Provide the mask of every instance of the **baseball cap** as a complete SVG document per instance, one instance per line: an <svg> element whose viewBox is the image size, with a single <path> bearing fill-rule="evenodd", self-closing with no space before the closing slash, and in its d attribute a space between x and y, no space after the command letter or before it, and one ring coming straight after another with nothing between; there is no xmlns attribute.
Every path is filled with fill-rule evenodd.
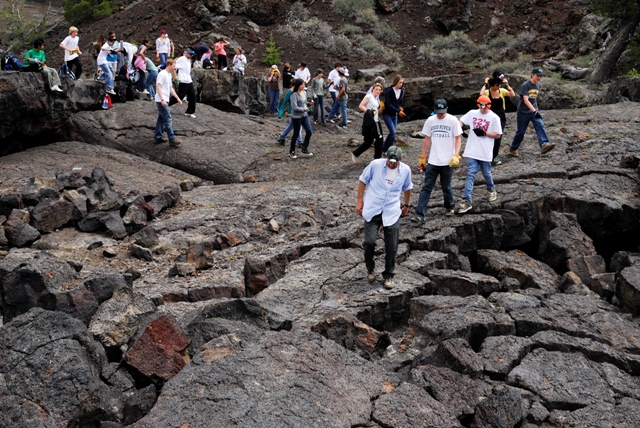
<svg viewBox="0 0 640 428"><path fill-rule="evenodd" d="M498 69L497 69L492 73L493 78L497 78L502 80L504 77L504 73L502 70Z"/></svg>
<svg viewBox="0 0 640 428"><path fill-rule="evenodd" d="M394 163L400 159L401 159L402 155L402 151L399 147L395 146L391 146L387 151L387 157L390 161L390 162Z"/></svg>
<svg viewBox="0 0 640 428"><path fill-rule="evenodd" d="M534 67L532 71L532 74L535 74L541 76L543 75L543 69L539 67Z"/></svg>
<svg viewBox="0 0 640 428"><path fill-rule="evenodd" d="M167 31L163 29L163 30L160 31L160 34L167 34Z"/></svg>
<svg viewBox="0 0 640 428"><path fill-rule="evenodd" d="M491 99L485 95L481 95L477 100L477 103L480 104L480 103L484 103L488 105L491 105Z"/></svg>
<svg viewBox="0 0 640 428"><path fill-rule="evenodd" d="M341 74L348 77L349 76L348 71L345 67L342 67L338 69L339 74Z"/></svg>
<svg viewBox="0 0 640 428"><path fill-rule="evenodd" d="M434 110L436 114L446 113L448 108L447 103L445 99L437 99L434 105Z"/></svg>
<svg viewBox="0 0 640 428"><path fill-rule="evenodd" d="M190 55L194 55L196 53L192 50L187 50L184 52Z"/></svg>
<svg viewBox="0 0 640 428"><path fill-rule="evenodd" d="M273 69L277 69L277 65L275 64L274 64L270 67Z"/></svg>

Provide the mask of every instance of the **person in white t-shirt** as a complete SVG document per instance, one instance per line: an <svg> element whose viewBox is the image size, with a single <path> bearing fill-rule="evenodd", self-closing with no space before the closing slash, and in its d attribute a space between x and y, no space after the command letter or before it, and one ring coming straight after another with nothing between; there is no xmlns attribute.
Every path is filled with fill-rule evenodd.
<svg viewBox="0 0 640 428"><path fill-rule="evenodd" d="M155 129L154 138L155 144L159 144L167 141L163 136L164 131L167 132L169 144L173 146L177 146L181 143L176 137L172 127L172 120L170 110L170 100L175 99L178 104L182 106L182 100L175 91L172 84L175 62L173 59L168 59L165 64L165 69L160 72L156 79L156 91L155 100L158 110L158 116Z"/></svg>
<svg viewBox="0 0 640 428"><path fill-rule="evenodd" d="M106 91L108 94L115 95L114 88L114 76L113 71L109 65L107 58L108 55L114 50L115 46L116 39L112 37L107 40L101 48L96 61L98 66L102 71L102 75L104 78L104 82L106 85Z"/></svg>
<svg viewBox="0 0 640 428"><path fill-rule="evenodd" d="M329 91L330 96L331 94L333 104L327 117L328 121L329 119L333 120L334 117L338 115L339 109L339 104L337 101L337 95L339 91L334 85L340 81L340 76L338 71L343 65L338 62L334 64L334 68L331 72L330 71L326 82L330 84Z"/></svg>
<svg viewBox="0 0 640 428"><path fill-rule="evenodd" d="M306 66L306 62L300 62L299 67L296 71L294 75L294 78L302 80L305 84L305 86L308 86L311 79L311 75L309 70Z"/></svg>
<svg viewBox="0 0 640 428"><path fill-rule="evenodd" d="M426 218L426 212L428 203L437 178L439 176L444 198L445 215L449 216L454 215L455 204L451 184L453 168L459 165L462 129L457 118L447 113L447 102L443 99L437 99L434 105L435 115L429 117L424 124L422 132L425 136L422 153L419 159L419 168L425 171L424 183L419 198L416 212L411 221L423 222Z"/></svg>
<svg viewBox="0 0 640 428"><path fill-rule="evenodd" d="M196 94L195 87L192 80L191 74L192 58L196 53L192 50L189 49L184 51L183 55L175 60L175 69L177 73L178 89L178 95L181 100L186 96L188 103L187 109L184 115L192 118L196 118L195 112L196 108ZM171 104L176 103L172 99Z"/></svg>
<svg viewBox="0 0 640 428"><path fill-rule="evenodd" d="M358 157L367 150L374 144L374 159L378 159L382 157L382 131L379 118L380 108L379 96L383 89L382 83L375 83L371 89L371 93L365 96L359 105L359 110L364 113L362 132L364 138L364 142L352 152L352 159L353 163L359 163Z"/></svg>
<svg viewBox="0 0 640 428"><path fill-rule="evenodd" d="M81 52L78 46L79 41L78 30L75 26L69 27L69 35L61 42L60 46L64 51L64 61L65 61L69 71L73 71L77 79L80 80L82 72L82 63L80 59ZM75 66L75 70L71 70L73 66Z"/></svg>
<svg viewBox="0 0 640 428"><path fill-rule="evenodd" d="M477 100L478 109L472 110L465 114L460 120L460 125L468 125L470 129L466 146L463 155L467 160L467 174L464 194L458 210L459 213L464 213L472 209L472 200L471 195L478 170L480 169L485 180L488 192L488 201L494 201L498 198L491 172L491 162L493 158L493 151L494 139L502 136L502 129L499 116L490 110L492 100L483 94Z"/></svg>

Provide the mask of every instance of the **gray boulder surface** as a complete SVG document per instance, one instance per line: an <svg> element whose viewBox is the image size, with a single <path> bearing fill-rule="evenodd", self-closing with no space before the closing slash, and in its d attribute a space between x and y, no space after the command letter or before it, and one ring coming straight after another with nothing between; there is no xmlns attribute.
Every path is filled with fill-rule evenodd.
<svg viewBox="0 0 640 428"><path fill-rule="evenodd" d="M0 276L31 266L34 250L45 251L75 272L74 287L86 289L98 305L88 325L60 313L83 329L100 352L99 371L80 364L78 380L90 375L115 392L116 405L104 412L98 401L86 424L135 427L276 426L396 427L447 426L525 427L598 426L605 420L616 426L637 427L640 329L625 282L634 285L640 232L639 168L640 164L640 105L632 102L567 110L543 110L549 136L557 148L540 156L534 133L528 131L517 159L506 155L516 122L511 112L498 166L492 168L499 199L489 203L483 178L477 176L471 212L445 217L441 191L433 191L426 222L418 224L402 219L394 289L386 290L379 279L368 283L362 252L362 219L355 214L357 180L372 152L363 154L360 165L351 163L348 140L359 137L359 113L349 112L355 123L345 130L314 125L310 157L290 160L274 140L286 123L273 117L234 115L199 104L196 119L188 118L174 105L174 121L183 144L175 150L148 142L155 117L151 104L136 100L106 112L83 112L69 117L69 132L91 136L93 145L76 142L59 143L0 158L0 227L11 217L29 224L33 208L46 199L66 198L77 206L109 208L111 198L71 195L99 165L123 201L119 212L127 235L119 239L102 230L87 232L64 225L44 233L26 250L7 242L1 253ZM0 371L0 417L19 418L32 426L53 414L57 425L74 425L76 415L58 410L46 399L34 400L17 388L8 371ZM411 202L415 208L423 178L415 168L422 145L422 120L399 123L398 138L415 182ZM183 164L220 165L219 178L182 172L173 166L176 158ZM0 326L0 344L17 340L16 322L41 309L33 308ZM465 160L453 173L453 195L461 196L467 172ZM45 370L25 369L19 373L26 384L36 384ZM153 260L141 260L130 254L133 244L149 251ZM376 274L384 264L382 239L377 239ZM28 327L20 326L27 333L19 339L31 345ZM0 367L9 355L0 346ZM153 324L169 313L175 320ZM575 96L584 100L594 95L586 91ZM14 310L3 302L3 315Z"/></svg>

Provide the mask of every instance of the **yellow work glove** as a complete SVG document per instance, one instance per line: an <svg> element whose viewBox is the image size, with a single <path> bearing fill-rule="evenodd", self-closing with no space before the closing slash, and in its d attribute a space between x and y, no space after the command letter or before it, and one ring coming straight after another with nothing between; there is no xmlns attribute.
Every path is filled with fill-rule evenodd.
<svg viewBox="0 0 640 428"><path fill-rule="evenodd" d="M418 166L421 171L423 171L426 169L427 163L427 158L424 156L420 156L419 159Z"/></svg>
<svg viewBox="0 0 640 428"><path fill-rule="evenodd" d="M385 106L384 101L380 101L379 103L379 107L380 111L384 111Z"/></svg>
<svg viewBox="0 0 640 428"><path fill-rule="evenodd" d="M451 159L449 163L449 166L453 168L458 167L461 159L461 156L458 154L454 154Z"/></svg>

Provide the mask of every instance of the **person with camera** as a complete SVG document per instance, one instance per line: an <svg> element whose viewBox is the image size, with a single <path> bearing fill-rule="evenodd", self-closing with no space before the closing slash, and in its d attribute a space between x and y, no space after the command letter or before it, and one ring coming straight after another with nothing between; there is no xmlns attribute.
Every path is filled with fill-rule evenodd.
<svg viewBox="0 0 640 428"><path fill-rule="evenodd" d="M278 113L279 106L280 92L279 82L281 78L281 75L276 64L273 64L271 67L270 72L267 78L269 93L270 100L270 104L269 113Z"/></svg>
<svg viewBox="0 0 640 428"><path fill-rule="evenodd" d="M457 213L464 213L472 209L472 193L476 176L479 168L484 178L488 193L488 202L497 200L497 194L491 172L491 164L494 140L502 135L500 119L491 109L491 99L485 95L481 95L477 100L478 109L471 110L460 119L460 125L468 125L470 129L469 134L463 155L467 160L467 174L464 193Z"/></svg>
<svg viewBox="0 0 640 428"><path fill-rule="evenodd" d="M368 281L372 283L376 279L374 255L379 228L383 227L384 231L385 255L385 268L382 273L384 288L389 289L394 287L394 276L400 229L400 218L408 215L409 206L413 185L412 181L411 168L400 161L402 157L402 150L394 146L388 150L386 158L373 160L364 170L359 178L356 208L356 213L364 218L364 241L363 248ZM404 197L401 203L402 192Z"/></svg>
<svg viewBox="0 0 640 428"><path fill-rule="evenodd" d="M308 156L313 156L313 153L309 151L309 144L312 133L312 129L308 114L313 105L313 101L308 101L304 81L295 78L293 89L290 100L292 110L291 117L293 124L293 134L290 141L290 147L289 156L293 159L297 158L295 150L297 140L303 126L305 130L305 137L302 146L302 154Z"/></svg>
<svg viewBox="0 0 640 428"><path fill-rule="evenodd" d="M519 93L521 99L517 111L517 130L510 147L510 155L514 157L519 157L518 150L522 142L529 123L533 123L534 128L537 135L538 143L540 147L540 153L544 154L550 151L555 147L555 143L550 143L542 120L542 116L539 111L537 100L540 91L543 72L542 68L538 67L534 67L531 73L531 78L523 83Z"/></svg>
<svg viewBox="0 0 640 428"><path fill-rule="evenodd" d="M504 73L500 70L495 70L491 78L487 77L480 91L480 95L485 95L489 97L491 101L491 111L497 114L500 119L502 132L499 138L495 138L493 150L492 165L499 165L503 163L498 158L499 151L502 140L502 135L506 126L506 101L505 97L511 97L515 96L515 92L509 85L508 81L505 77ZM506 89L501 86L506 85Z"/></svg>

